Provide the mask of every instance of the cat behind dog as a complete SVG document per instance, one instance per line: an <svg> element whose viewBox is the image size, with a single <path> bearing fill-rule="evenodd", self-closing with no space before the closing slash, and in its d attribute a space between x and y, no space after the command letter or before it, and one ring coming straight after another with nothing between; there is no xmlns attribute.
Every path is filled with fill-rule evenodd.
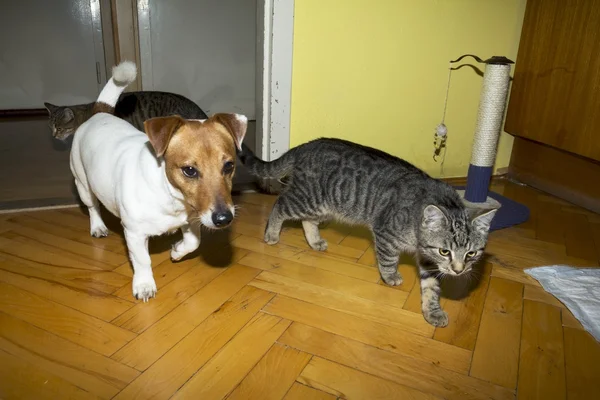
<svg viewBox="0 0 600 400"><path fill-rule="evenodd" d="M144 131L143 122L151 118L178 115L185 119L204 119L208 118L202 109L192 101L183 96L173 93L153 91L124 92L120 97L115 108L115 115L131 124L139 130ZM58 106L48 103L43 103L49 112L49 126L54 137L61 140L65 140L71 135L86 121L92 116L92 109L95 103L91 103L69 106Z"/></svg>
<svg viewBox="0 0 600 400"><path fill-rule="evenodd" d="M488 211L478 215L467 209L456 191L443 181L435 179L406 161L376 149L337 139L318 139L293 148L272 163L259 160L245 145L238 155L251 173L260 178L286 178L286 183L270 214L264 238L269 245L278 242L283 222L287 220L300 220L308 243L313 249L323 251L327 249L327 242L320 237L318 226L320 222L332 219L369 227L373 235L379 270L384 282L393 286L400 285L403 280L397 270L400 252L409 252L415 254L420 274L422 309L425 319L434 326L442 327L448 324L447 314L440 307L440 278L446 275L455 276L468 274L484 252L490 224L497 210Z"/></svg>

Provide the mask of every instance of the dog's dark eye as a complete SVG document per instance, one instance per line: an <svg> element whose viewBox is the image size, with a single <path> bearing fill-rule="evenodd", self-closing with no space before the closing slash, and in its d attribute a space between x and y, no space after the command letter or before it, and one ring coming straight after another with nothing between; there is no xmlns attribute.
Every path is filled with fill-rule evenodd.
<svg viewBox="0 0 600 400"><path fill-rule="evenodd" d="M189 178L194 178L198 177L198 172L196 168L189 166L184 166L186 167L182 167L181 169L184 175Z"/></svg>
<svg viewBox="0 0 600 400"><path fill-rule="evenodd" d="M229 161L225 163L223 167L223 173L225 174L229 174L233 172L234 168L234 163L230 161Z"/></svg>

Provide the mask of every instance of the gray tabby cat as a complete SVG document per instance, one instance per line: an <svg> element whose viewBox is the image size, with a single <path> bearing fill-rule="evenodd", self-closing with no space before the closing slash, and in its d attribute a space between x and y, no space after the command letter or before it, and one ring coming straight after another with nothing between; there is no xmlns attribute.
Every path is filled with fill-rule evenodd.
<svg viewBox="0 0 600 400"><path fill-rule="evenodd" d="M125 92L121 95L115 109L115 115L127 121L139 130L144 131L143 122L149 118L178 115L186 119L208 119L204 111L192 101L183 96L172 93L152 91ZM76 131L78 127L91 117L94 103L69 106L56 106L49 103L44 103L50 114L49 125L55 138L64 140Z"/></svg>
<svg viewBox="0 0 600 400"><path fill-rule="evenodd" d="M422 312L426 320L434 326L442 327L448 324L447 314L440 307L440 278L446 275L455 276L468 274L484 252L490 224L497 210L491 210L475 217L471 215L454 189L446 183L432 178L416 167L405 161L378 150L337 139L318 139L291 149L275 162L260 161L245 145L238 156L253 175L262 178L287 178L286 185L275 203L267 224L264 239L269 244L278 243L283 221L301 220L307 243L315 250L325 251L328 243L320 237L318 226L320 222L332 219L368 226L373 234L380 274L385 283L394 286L402 284L402 278L397 270L400 252L409 252L416 255L421 281Z"/></svg>

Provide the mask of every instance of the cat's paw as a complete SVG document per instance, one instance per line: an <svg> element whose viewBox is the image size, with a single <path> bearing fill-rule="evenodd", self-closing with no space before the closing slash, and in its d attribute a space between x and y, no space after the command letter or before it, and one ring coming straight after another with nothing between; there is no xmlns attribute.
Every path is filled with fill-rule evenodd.
<svg viewBox="0 0 600 400"><path fill-rule="evenodd" d="M432 325L436 327L446 327L449 321L447 313L440 309L438 309L431 312L424 312L424 317L427 322Z"/></svg>
<svg viewBox="0 0 600 400"><path fill-rule="evenodd" d="M321 239L311 243L309 243L310 247L315 250L318 251L326 251L328 247L327 241L323 239Z"/></svg>
<svg viewBox="0 0 600 400"><path fill-rule="evenodd" d="M266 233L265 231L264 240L265 242L270 245L274 245L278 243L279 241L279 234L277 233L267 231Z"/></svg>
<svg viewBox="0 0 600 400"><path fill-rule="evenodd" d="M384 282L388 285L393 286L398 286L402 284L403 283L403 279L401 275L397 272L395 272L395 273L387 275L382 275L382 278Z"/></svg>

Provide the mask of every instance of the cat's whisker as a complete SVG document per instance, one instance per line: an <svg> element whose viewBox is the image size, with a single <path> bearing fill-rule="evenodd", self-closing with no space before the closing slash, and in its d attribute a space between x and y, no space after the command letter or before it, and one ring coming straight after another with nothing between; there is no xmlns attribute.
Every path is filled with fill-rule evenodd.
<svg viewBox="0 0 600 400"><path fill-rule="evenodd" d="M446 277L447 276L449 275L447 274L446 273L442 271L438 271L436 274L436 278L440 279L442 282Z"/></svg>
<svg viewBox="0 0 600 400"><path fill-rule="evenodd" d="M465 280L467 285L470 285L474 280L474 276L471 274L466 274L464 277Z"/></svg>

